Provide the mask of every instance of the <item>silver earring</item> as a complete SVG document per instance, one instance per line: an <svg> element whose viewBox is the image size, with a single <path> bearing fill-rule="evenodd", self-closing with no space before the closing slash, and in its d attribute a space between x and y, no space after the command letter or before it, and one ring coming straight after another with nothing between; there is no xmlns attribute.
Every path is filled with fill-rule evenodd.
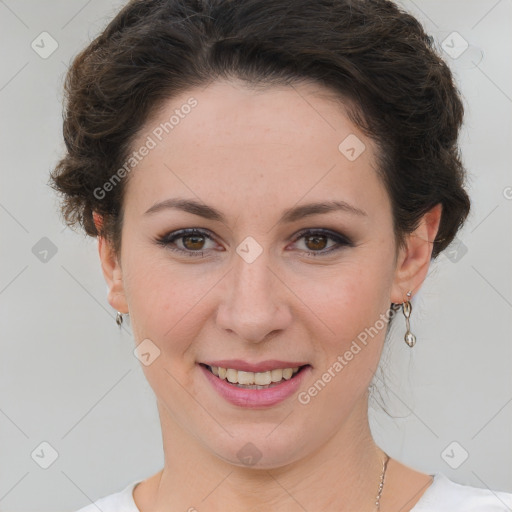
<svg viewBox="0 0 512 512"><path fill-rule="evenodd" d="M115 319L118 326L121 327L121 326L123 322L123 314L121 312L117 312L116 317L116 319Z"/></svg>
<svg viewBox="0 0 512 512"><path fill-rule="evenodd" d="M416 338L414 334L410 330L410 318L412 310L412 306L409 300L407 300L402 303L402 308L406 323L406 332L404 337L404 341L406 342L409 347L413 347L416 342ZM407 297L410 298L412 293L410 290L407 294Z"/></svg>

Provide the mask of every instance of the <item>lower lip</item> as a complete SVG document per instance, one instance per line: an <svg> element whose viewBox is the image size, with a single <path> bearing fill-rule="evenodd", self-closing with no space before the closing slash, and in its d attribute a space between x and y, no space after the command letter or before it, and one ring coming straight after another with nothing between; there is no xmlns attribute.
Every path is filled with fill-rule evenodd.
<svg viewBox="0 0 512 512"><path fill-rule="evenodd" d="M246 408L260 408L273 406L285 400L296 392L305 376L305 374L311 370L310 366L305 367L289 380L284 380L280 383L272 387L260 389L246 389L235 386L231 384L227 381L219 378L202 365L199 366L205 376L214 389L226 400L234 405Z"/></svg>

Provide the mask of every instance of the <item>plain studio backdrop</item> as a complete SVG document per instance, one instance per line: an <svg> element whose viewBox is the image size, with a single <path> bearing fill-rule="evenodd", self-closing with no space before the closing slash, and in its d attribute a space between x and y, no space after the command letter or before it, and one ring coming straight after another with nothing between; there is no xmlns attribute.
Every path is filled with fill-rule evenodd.
<svg viewBox="0 0 512 512"><path fill-rule="evenodd" d="M4 0L0 1L1 67L0 73L1 153L0 223L1 227L0 304L1 333L0 382L0 510L12 512L54 512L72 510L156 472L163 466L161 436L154 396L133 353L134 343L128 324L120 331L106 297L106 287L99 265L96 242L63 227L58 215L56 194L46 185L49 173L63 152L61 108L63 79L71 58L104 27L124 2L99 0ZM512 177L510 159L512 107L512 0L403 0L402 5L421 20L450 64L465 100L466 114L461 140L464 161L469 173L469 190L474 210L453 245L432 265L427 280L413 302L412 327L419 341L411 351L403 341L405 325L401 312L396 320L384 355L387 395L383 396L391 418L374 402L370 410L371 424L376 440L390 455L419 470L431 473L439 470L456 482L512 492L511 438L512 402Z"/></svg>

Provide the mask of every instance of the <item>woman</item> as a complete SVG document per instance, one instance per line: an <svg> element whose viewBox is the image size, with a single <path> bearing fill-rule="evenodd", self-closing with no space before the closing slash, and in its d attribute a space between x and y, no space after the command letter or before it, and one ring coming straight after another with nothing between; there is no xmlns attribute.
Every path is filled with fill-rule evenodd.
<svg viewBox="0 0 512 512"><path fill-rule="evenodd" d="M88 235L97 236L102 269L119 325L129 313L139 358L157 399L166 463L161 471L81 510L146 512L187 510L428 511L509 510L512 495L458 485L439 473L428 476L389 457L374 441L368 424L368 388L379 362L389 325L398 312L405 321L404 342L414 347L411 299L425 281L430 261L448 246L468 215L469 203L456 142L464 111L451 74L417 20L388 1L138 0L130 2L72 64L66 82L67 100L64 130L67 153L52 174L52 184L63 196L62 210L68 225L80 224Z"/></svg>

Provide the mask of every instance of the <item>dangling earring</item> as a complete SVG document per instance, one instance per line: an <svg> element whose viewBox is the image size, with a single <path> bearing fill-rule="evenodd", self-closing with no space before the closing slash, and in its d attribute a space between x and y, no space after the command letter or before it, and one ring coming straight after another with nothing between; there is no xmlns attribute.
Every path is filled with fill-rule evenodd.
<svg viewBox="0 0 512 512"><path fill-rule="evenodd" d="M123 314L121 312L117 312L116 317L116 319L115 319L118 326L121 327L123 322Z"/></svg>
<svg viewBox="0 0 512 512"><path fill-rule="evenodd" d="M404 337L404 341L406 342L409 347L413 347L416 342L416 338L414 334L410 330L410 318L412 310L412 306L409 300L405 300L402 304L403 313L405 318L406 324L406 332ZM407 292L407 297L410 298L412 293L412 291Z"/></svg>

